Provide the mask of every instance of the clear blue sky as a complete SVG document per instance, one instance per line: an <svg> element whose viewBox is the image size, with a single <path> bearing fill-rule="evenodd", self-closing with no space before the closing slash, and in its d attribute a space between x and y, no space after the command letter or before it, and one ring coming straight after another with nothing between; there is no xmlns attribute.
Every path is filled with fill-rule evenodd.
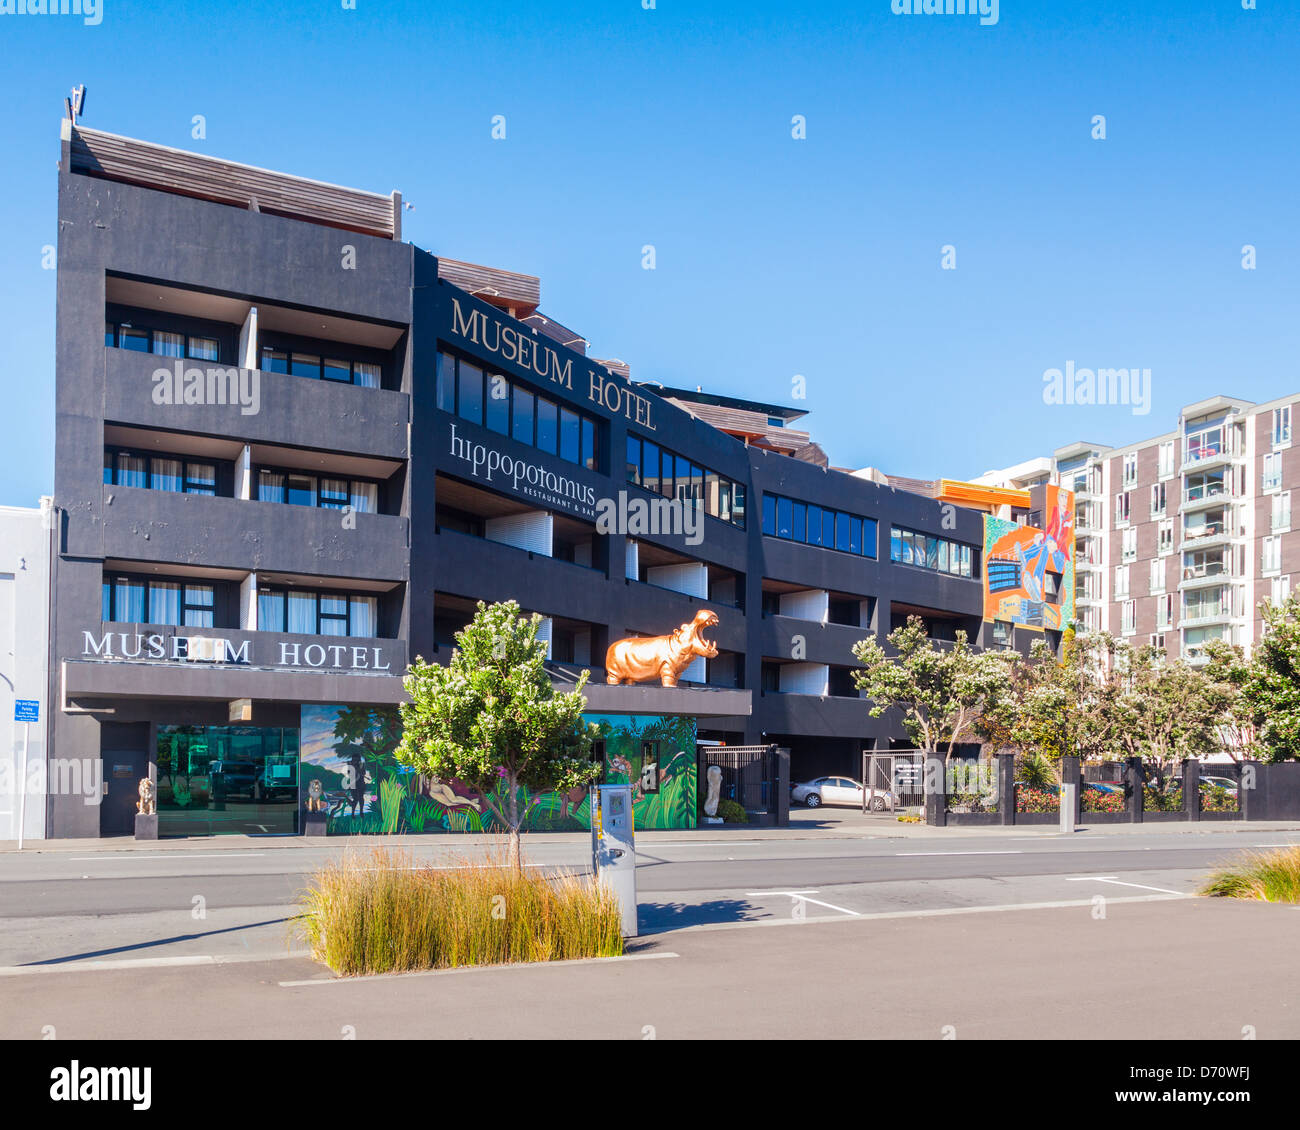
<svg viewBox="0 0 1300 1130"><path fill-rule="evenodd" d="M1300 390L1300 209L1300 5L1294 0L1147 0L1002 0L996 27L962 16L893 16L889 0L795 4L619 0L599 3L435 2L188 3L103 0L103 23L89 28L75 17L0 15L0 119L6 160L0 250L6 409L0 416L0 504L31 505L53 486L54 271L41 270L41 247L56 240L57 121L70 86L87 84L87 126L407 198L405 237L433 252L540 275L544 309L589 339L593 355L626 359L635 377L788 403L794 374L807 377L808 425L837 465L870 465L917 477L970 477L1082 438L1117 444L1172 429L1179 406L1218 392L1260 401ZM1122 407L1044 406L1041 374L1072 360L1082 367L1150 367L1154 388L1149 416ZM1258 270L1241 270L1241 247L1258 246ZM957 247L957 271L940 270L942 245ZM1092 115L1107 115L1107 141L1090 137ZM807 117L807 140L791 139L792 115ZM507 140L490 139L494 114L506 115ZM658 269L642 270L641 247L655 245ZM190 138L194 114L206 116L207 139Z"/></svg>

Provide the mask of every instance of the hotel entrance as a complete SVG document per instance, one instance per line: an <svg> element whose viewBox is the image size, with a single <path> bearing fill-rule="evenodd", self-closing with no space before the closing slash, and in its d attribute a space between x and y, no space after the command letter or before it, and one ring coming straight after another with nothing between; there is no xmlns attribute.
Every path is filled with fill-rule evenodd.
<svg viewBox="0 0 1300 1130"><path fill-rule="evenodd" d="M156 732L157 800L160 836L188 836L230 834L259 835L290 835L298 833L299 734L297 729L245 726L161 725Z"/></svg>

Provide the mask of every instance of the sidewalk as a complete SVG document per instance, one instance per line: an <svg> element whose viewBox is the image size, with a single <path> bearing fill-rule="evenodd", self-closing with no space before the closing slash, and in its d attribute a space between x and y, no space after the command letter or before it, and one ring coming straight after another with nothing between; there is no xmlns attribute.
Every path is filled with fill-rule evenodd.
<svg viewBox="0 0 1300 1130"><path fill-rule="evenodd" d="M829 809L824 806L815 810L791 809L789 828L769 828L731 824L702 826L692 830L649 830L636 833L637 843L647 845L725 840L748 841L793 841L853 839L954 840L1008 837L1046 839L1062 836L1056 825L930 827L924 824L903 824L890 814L864 814L852 809ZM129 837L71 839L25 840L23 854L57 852L164 852L273 851L328 846L411 848L434 846L478 850L477 845L504 843L504 836L434 833L426 835L328 837L230 835L137 841ZM1169 834L1210 834L1300 832L1300 821L1261 821L1163 822L1083 826L1074 833L1074 838L1107 838ZM585 845L591 840L588 831L556 833L524 833L525 850L532 844ZM0 841L0 854L17 853L16 840Z"/></svg>

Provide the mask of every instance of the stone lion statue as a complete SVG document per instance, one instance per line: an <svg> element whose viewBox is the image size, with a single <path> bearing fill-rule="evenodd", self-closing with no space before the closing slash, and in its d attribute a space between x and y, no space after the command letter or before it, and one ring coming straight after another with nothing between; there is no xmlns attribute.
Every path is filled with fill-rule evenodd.
<svg viewBox="0 0 1300 1130"><path fill-rule="evenodd" d="M712 658L718 655L716 644L703 638L701 633L704 628L719 624L718 614L708 610L700 610L691 621L666 636L628 638L612 644L606 653L606 683L630 685L658 678L665 687L675 687L681 675L698 656Z"/></svg>
<svg viewBox="0 0 1300 1130"><path fill-rule="evenodd" d="M156 809L155 785L150 777L140 779L138 787L138 797L137 812L142 815L155 815Z"/></svg>
<svg viewBox="0 0 1300 1130"><path fill-rule="evenodd" d="M306 811L315 813L324 811L323 787L319 778L312 778L308 785L307 793L305 801Z"/></svg>

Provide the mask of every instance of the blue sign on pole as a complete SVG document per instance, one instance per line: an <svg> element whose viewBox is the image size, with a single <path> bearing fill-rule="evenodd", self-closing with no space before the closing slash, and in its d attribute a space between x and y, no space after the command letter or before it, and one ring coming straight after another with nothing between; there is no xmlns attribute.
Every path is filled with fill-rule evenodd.
<svg viewBox="0 0 1300 1130"><path fill-rule="evenodd" d="M14 722L39 722L39 700L15 700Z"/></svg>

